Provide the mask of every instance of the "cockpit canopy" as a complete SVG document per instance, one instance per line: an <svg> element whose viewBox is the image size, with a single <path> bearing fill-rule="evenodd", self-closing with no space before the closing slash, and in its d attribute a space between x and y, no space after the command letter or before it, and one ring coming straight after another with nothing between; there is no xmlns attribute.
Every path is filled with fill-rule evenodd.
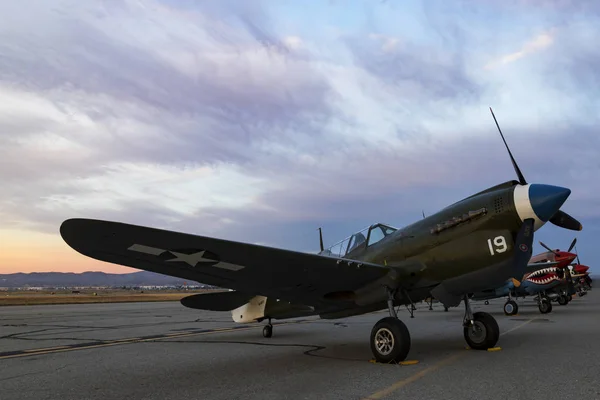
<svg viewBox="0 0 600 400"><path fill-rule="evenodd" d="M371 246L397 230L398 229L382 223L376 223L338 242L332 246L322 251L320 254L343 257L365 242L367 242L367 246Z"/></svg>

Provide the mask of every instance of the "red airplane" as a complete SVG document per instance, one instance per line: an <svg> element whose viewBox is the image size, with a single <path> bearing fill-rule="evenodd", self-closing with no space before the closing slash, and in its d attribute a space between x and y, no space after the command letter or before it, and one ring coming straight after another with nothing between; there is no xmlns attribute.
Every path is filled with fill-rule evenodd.
<svg viewBox="0 0 600 400"><path fill-rule="evenodd" d="M574 278L579 278L583 274L587 274L588 267L579 263L579 258L577 254L569 253L575 246L578 238L574 238L567 251L568 252L560 251L559 249L553 250L542 242L539 243L549 251L543 255L538 255L540 261L546 259L552 259L556 261L560 261L560 265L563 269L565 273L565 280L564 284L558 286L548 291L550 295L548 297L552 300L556 301L561 305L567 305L572 299L572 295L579 293L580 296L585 294L580 285L576 286L574 282ZM577 258L577 264L574 264L573 269L576 275L574 277L569 266L573 266L572 262Z"/></svg>
<svg viewBox="0 0 600 400"><path fill-rule="evenodd" d="M552 250L543 243L539 242L542 246L549 250L549 251L534 256L530 259L530 263L556 262L559 264L553 265L557 268L567 268L574 261L577 255L569 251L573 248L571 246L568 251Z"/></svg>
<svg viewBox="0 0 600 400"><path fill-rule="evenodd" d="M573 264L572 267L571 277L573 278L575 287L579 296L583 296L586 295L588 290L591 290L591 286L592 280L588 273L589 267L581 264Z"/></svg>

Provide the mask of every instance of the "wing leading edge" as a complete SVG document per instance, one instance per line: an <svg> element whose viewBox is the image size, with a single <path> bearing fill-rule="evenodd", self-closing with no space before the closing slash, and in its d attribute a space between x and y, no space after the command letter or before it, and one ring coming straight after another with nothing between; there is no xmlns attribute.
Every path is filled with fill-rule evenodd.
<svg viewBox="0 0 600 400"><path fill-rule="evenodd" d="M59 232L68 245L83 255L99 260L240 291L309 305L332 304L324 296L329 293L358 290L386 276L391 269L380 265L325 256L298 252L177 232L122 223L90 219L70 219L63 222Z"/></svg>

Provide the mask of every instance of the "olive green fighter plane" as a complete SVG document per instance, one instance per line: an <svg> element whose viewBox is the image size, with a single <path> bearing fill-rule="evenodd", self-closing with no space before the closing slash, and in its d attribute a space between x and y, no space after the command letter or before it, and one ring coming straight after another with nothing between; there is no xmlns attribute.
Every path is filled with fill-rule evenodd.
<svg viewBox="0 0 600 400"><path fill-rule="evenodd" d="M271 337L273 332L272 320L317 315L323 319L338 319L388 309L390 316L379 320L370 332L370 348L378 362L399 362L405 360L411 347L411 339L407 326L397 317L396 306L408 306L432 296L449 308L464 304L463 337L471 348L484 350L495 346L499 338L499 325L489 313L471 311L469 295L478 291L501 286L509 278L523 276L531 255L534 232L548 221L565 229L581 230L581 223L559 209L572 192L566 188L541 184L528 184L514 159L490 108L518 178L481 191L401 229L382 224L375 224L328 249L323 249L321 236L321 253L311 254L116 222L88 219L68 219L61 224L60 233L66 243L81 254L104 261L230 289L226 292L190 295L180 301L185 306L197 309L232 312L233 321L243 323L269 321L262 332L265 337Z"/></svg>

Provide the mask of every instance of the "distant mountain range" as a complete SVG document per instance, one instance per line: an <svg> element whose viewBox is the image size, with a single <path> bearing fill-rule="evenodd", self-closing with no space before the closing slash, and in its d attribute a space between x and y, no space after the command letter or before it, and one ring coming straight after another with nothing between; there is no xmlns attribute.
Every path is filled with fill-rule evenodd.
<svg viewBox="0 0 600 400"><path fill-rule="evenodd" d="M185 280L142 270L141 272L122 274L113 274L101 272L68 273L50 272L28 273L0 274L0 287L7 287L11 288L20 287L62 287L85 286L108 286L112 287L129 286L138 286L169 285L182 286L186 281L188 285L199 285L194 281Z"/></svg>
<svg viewBox="0 0 600 400"><path fill-rule="evenodd" d="M112 287L131 286L158 286L165 285L182 286L186 281L188 285L199 285L194 281L190 281L150 272L144 271L125 274L112 274L101 272L65 273L52 272L30 273L0 274L0 287L6 287L10 288L21 287L62 287L85 286L108 286ZM591 275L592 279L596 282L600 282L600 276L596 275Z"/></svg>

